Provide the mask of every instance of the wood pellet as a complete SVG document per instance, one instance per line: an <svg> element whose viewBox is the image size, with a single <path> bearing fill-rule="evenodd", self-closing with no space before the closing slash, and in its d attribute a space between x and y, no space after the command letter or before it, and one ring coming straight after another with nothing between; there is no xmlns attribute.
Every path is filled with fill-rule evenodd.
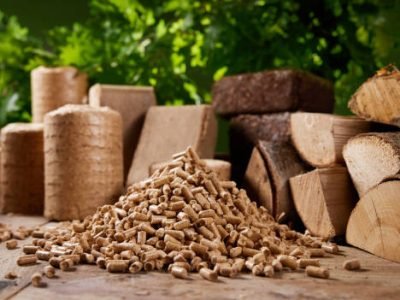
<svg viewBox="0 0 400 300"><path fill-rule="evenodd" d="M346 260L343 264L343 268L347 270L357 270L361 269L361 264L359 260L357 259L349 259L351 260Z"/></svg>
<svg viewBox="0 0 400 300"><path fill-rule="evenodd" d="M189 148L170 163L153 173L152 177L129 187L126 195L120 197L114 205L104 205L81 222L63 223L52 229L46 230L34 229L33 234L37 239L30 245L23 246L24 255L17 260L18 265L34 264L38 260L49 262L42 272L47 278L54 278L55 268L64 271L73 270L76 264L93 264L112 273L133 273L163 270L180 279L189 278L191 273L198 272L204 280L217 281L219 276L226 277L234 277L245 271L249 272L257 276L274 277L277 272L304 269L308 276L326 278L326 270L319 267L319 258L323 258L326 253L337 253L336 245L328 244L317 238L295 232L286 225L276 223L265 208L256 206L248 197L245 190L239 189L234 182L228 181L220 182L212 171L204 165L193 150Z"/></svg>

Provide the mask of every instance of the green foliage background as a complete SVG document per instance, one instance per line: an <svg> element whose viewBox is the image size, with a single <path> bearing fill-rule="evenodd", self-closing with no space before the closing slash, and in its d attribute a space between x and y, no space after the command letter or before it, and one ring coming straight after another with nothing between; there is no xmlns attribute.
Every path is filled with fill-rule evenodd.
<svg viewBox="0 0 400 300"><path fill-rule="evenodd" d="M68 27L55 27L42 36L35 36L14 17L0 13L0 125L17 120L30 120L30 82L29 71L39 65L73 65L89 73L91 82L142 85L153 85L156 89L158 101L166 104L207 103L211 101L210 92L212 83L225 75L257 71L272 68L291 67L305 69L334 81L337 102L336 113L348 113L346 103L350 96L360 84L379 68L391 62L400 65L400 0L308 0L205 0L199 1L175 0L89 0L90 16L85 20Z"/></svg>

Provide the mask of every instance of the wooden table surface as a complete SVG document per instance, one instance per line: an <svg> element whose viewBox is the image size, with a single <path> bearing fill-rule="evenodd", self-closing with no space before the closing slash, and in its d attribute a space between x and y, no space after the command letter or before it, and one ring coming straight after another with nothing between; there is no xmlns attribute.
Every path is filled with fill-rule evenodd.
<svg viewBox="0 0 400 300"><path fill-rule="evenodd" d="M135 274L111 274L94 266L83 265L77 267L75 271L65 272L57 271L58 278L52 279L45 279L47 286L43 288L31 287L30 278L34 272L42 270L46 262L41 262L34 266L20 267L16 265L16 259L21 253L21 249L7 250L3 242L0 246L0 299L138 299L272 299L400 299L400 264L388 261L351 247L340 247L341 251L340 255L321 259L321 264L330 268L331 278L327 280L306 277L303 271L283 272L278 278L255 277L249 274L245 274L233 279L220 277L219 282L215 283L206 281L200 278L198 274L192 274L190 280L182 280L173 278L170 274L155 272ZM45 218L37 217L10 216L0 215L0 223L5 223L15 228L21 225L29 227L40 225L50 226ZM351 258L360 258L363 269L359 271L353 272L342 269L342 261ZM5 279L3 275L13 270L20 276L15 280ZM19 241L20 246L30 241Z"/></svg>

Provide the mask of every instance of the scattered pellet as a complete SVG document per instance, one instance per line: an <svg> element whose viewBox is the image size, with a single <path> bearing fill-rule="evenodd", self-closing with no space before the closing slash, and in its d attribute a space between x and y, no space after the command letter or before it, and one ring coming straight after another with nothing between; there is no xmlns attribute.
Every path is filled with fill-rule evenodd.
<svg viewBox="0 0 400 300"><path fill-rule="evenodd" d="M17 240L13 239L6 241L6 248L9 250L16 249L18 244Z"/></svg>
<svg viewBox="0 0 400 300"><path fill-rule="evenodd" d="M36 255L32 254L33 255L28 255L20 256L17 260L17 264L20 266L24 266L29 265L36 264L37 260L37 259Z"/></svg>
<svg viewBox="0 0 400 300"><path fill-rule="evenodd" d="M12 280L17 278L18 276L15 272L11 271L13 272L9 272L5 274L5 278L8 279Z"/></svg>
<svg viewBox="0 0 400 300"><path fill-rule="evenodd" d="M68 258L66 259L62 259L59 263L59 268L63 271L70 271L74 265L74 263L72 259Z"/></svg>
<svg viewBox="0 0 400 300"><path fill-rule="evenodd" d="M305 268L308 266L314 266L319 267L320 265L320 261L317 259L312 259L302 258L298 260L298 263L299 267L304 269Z"/></svg>
<svg viewBox="0 0 400 300"><path fill-rule="evenodd" d="M56 272L54 267L50 265L46 265L48 266L45 266L43 270L43 274L48 278L54 278L55 276L55 272Z"/></svg>
<svg viewBox="0 0 400 300"><path fill-rule="evenodd" d="M270 265L267 265L264 267L263 274L264 272L264 276L272 278L273 276L274 278L275 270L274 272L274 267Z"/></svg>
<svg viewBox="0 0 400 300"><path fill-rule="evenodd" d="M307 276L319 278L328 279L330 274L328 269L323 267L309 266L307 266L305 270Z"/></svg>
<svg viewBox="0 0 400 300"><path fill-rule="evenodd" d="M40 248L39 246L31 245L24 245L23 248L23 252L26 254L35 254Z"/></svg>
<svg viewBox="0 0 400 300"><path fill-rule="evenodd" d="M296 260L296 259L293 258L289 256L285 255L280 255L278 258L279 262L283 265L281 266L287 267L293 270L296 270L298 268L298 264Z"/></svg>
<svg viewBox="0 0 400 300"><path fill-rule="evenodd" d="M171 270L171 273L175 278L186 279L188 278L188 272L185 268L178 266L176 266L174 265Z"/></svg>
<svg viewBox="0 0 400 300"><path fill-rule="evenodd" d="M128 271L128 262L124 260L109 260L106 265L106 268L108 272L113 273L124 273Z"/></svg>
<svg viewBox="0 0 400 300"><path fill-rule="evenodd" d="M217 272L214 271L207 268L201 268L199 272L200 276L205 279L211 281L216 281L218 280L218 276Z"/></svg>
<svg viewBox="0 0 400 300"><path fill-rule="evenodd" d="M343 268L347 270L359 270L361 268L361 264L359 260L357 259L349 259L351 260L346 260L343 264Z"/></svg>
<svg viewBox="0 0 400 300"><path fill-rule="evenodd" d="M37 287L41 287L43 286L42 279L42 274L38 272L34 273L31 277L31 280L32 286Z"/></svg>
<svg viewBox="0 0 400 300"><path fill-rule="evenodd" d="M339 251L339 249L337 245L335 244L323 244L321 247L325 252L333 254L337 254Z"/></svg>

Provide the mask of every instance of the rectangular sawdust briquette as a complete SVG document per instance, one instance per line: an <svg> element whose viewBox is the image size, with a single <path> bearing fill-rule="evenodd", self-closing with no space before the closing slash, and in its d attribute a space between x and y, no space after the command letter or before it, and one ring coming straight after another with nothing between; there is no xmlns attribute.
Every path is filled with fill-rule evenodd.
<svg viewBox="0 0 400 300"><path fill-rule="evenodd" d="M156 96L152 87L147 87L116 85L96 84L89 89L89 104L93 106L108 106L121 114L123 123L123 137L124 171L124 178L126 178L132 161L133 155L137 146L144 121L146 113L150 107L156 105Z"/></svg>
<svg viewBox="0 0 400 300"><path fill-rule="evenodd" d="M213 108L208 105L188 105L186 106L173 107L165 106L151 107L147 113L142 132L132 163L127 180L127 185L134 183L147 178L149 168L152 164L169 160L171 156L175 153L185 150L188 146L192 146L201 158L213 158L217 134L217 123Z"/></svg>
<svg viewBox="0 0 400 300"><path fill-rule="evenodd" d="M251 73L225 77L214 84L212 92L213 105L217 113L223 116L227 116L256 113L256 114L299 110L311 112L324 112L328 113L332 112L334 105L334 97L333 86L331 82L307 72L298 70L285 69L281 70L273 70L255 73Z"/></svg>

